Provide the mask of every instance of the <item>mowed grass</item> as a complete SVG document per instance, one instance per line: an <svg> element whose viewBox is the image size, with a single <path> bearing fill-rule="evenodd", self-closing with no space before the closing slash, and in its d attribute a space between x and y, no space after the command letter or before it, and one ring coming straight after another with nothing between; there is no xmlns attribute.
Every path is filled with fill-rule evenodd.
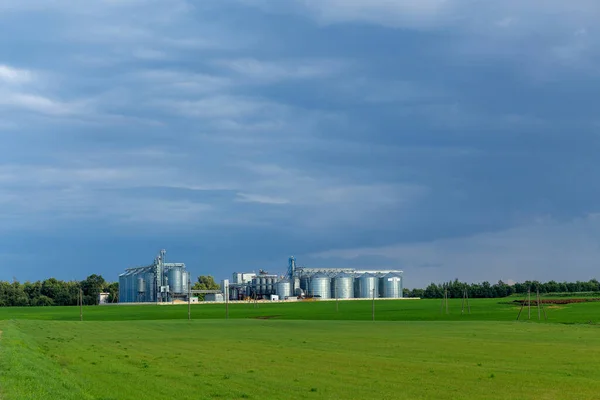
<svg viewBox="0 0 600 400"><path fill-rule="evenodd" d="M375 301L376 321L371 321L372 301L339 301L337 312L335 302L236 304L229 304L229 319L225 321L225 305L192 305L192 321L187 321L187 306L113 306L83 307L84 321L80 323L78 307L0 308L0 396L2 400L53 399L126 399L178 397L184 399L440 399L596 399L600 390L597 372L600 368L600 303L583 303L546 307L548 321L537 322L537 308L532 307L530 322L514 322L520 307L506 303L512 299L471 299L471 315L461 315L461 299L450 299L450 314L440 311L441 300ZM525 308L520 319L525 320L529 311Z"/></svg>
<svg viewBox="0 0 600 400"><path fill-rule="evenodd" d="M507 304L515 297L504 299L470 299L471 314L461 315L462 299L449 299L449 314L445 314L445 308L440 312L441 300L389 300L375 301L375 320L380 321L515 321L520 307L515 304ZM372 301L340 301L336 308L336 301L299 302L295 303L259 303L257 307L251 303L239 304L229 304L229 318L234 319L262 318L294 320L372 320ZM188 319L188 305L113 305L109 306L91 306L83 308L84 321L120 321L143 320ZM600 302L585 303L545 306L549 323L600 323ZM15 307L13 308L0 308L0 320L19 319L79 321L79 307ZM224 319L226 315L224 304L191 305L191 319ZM531 307L531 318L537 322L538 312L537 307ZM520 320L527 319L528 311L525 307Z"/></svg>
<svg viewBox="0 0 600 400"><path fill-rule="evenodd" d="M248 320L144 321L77 322L20 320L0 322L3 333L0 350L0 381L3 400L48 399L129 399L152 398L209 399L566 399L597 399L600 388L597 372L600 368L600 330L594 325L537 324L510 322L405 322Z"/></svg>

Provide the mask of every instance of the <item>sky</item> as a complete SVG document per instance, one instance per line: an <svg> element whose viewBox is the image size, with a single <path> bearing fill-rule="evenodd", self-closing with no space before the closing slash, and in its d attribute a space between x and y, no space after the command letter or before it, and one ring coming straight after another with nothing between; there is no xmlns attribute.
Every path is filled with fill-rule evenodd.
<svg viewBox="0 0 600 400"><path fill-rule="evenodd" d="M125 268L150 264L160 249L167 249L167 261L184 262L194 276L210 274L218 280L237 272L265 270L284 273L289 255L295 255L298 265L321 267L396 268L404 270L406 288L457 278L464 281L585 280L600 276L600 123L598 95L600 91L600 4L595 0L518 0L486 1L464 0L92 0L0 0L0 280L83 279L94 272L113 282Z"/></svg>

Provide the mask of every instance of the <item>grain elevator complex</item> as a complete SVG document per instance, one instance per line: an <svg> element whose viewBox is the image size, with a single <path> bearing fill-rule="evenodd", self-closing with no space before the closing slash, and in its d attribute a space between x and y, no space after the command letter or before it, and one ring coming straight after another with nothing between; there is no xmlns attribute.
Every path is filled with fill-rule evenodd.
<svg viewBox="0 0 600 400"><path fill-rule="evenodd" d="M165 263L166 250L161 250L158 256L155 258L153 263L147 266L129 268L123 273L119 275L119 302L124 303L147 302L171 302L177 299L182 300L187 300L188 295L190 276L184 263Z"/></svg>
<svg viewBox="0 0 600 400"><path fill-rule="evenodd" d="M273 300L275 299L284 300L292 298L337 299L370 298L403 298L403 270L372 270L348 268L319 268L297 267L295 257L289 257L287 273L281 276L270 274L262 270L257 273L233 273L232 282L224 281L222 287L227 288L229 299L234 300L243 300L248 298Z"/></svg>
<svg viewBox="0 0 600 400"><path fill-rule="evenodd" d="M191 277L184 263L165 263L166 250L162 250L150 265L126 269L119 277L119 303L165 303L179 301L189 301L192 293L211 293L206 299L207 301L280 300L312 299L316 300L339 299L394 299L403 297L403 271L394 269L317 268L296 266L295 257L289 257L287 270L283 275L270 274L266 271L252 272L234 272L231 280L227 279L221 281L221 290L191 290Z"/></svg>

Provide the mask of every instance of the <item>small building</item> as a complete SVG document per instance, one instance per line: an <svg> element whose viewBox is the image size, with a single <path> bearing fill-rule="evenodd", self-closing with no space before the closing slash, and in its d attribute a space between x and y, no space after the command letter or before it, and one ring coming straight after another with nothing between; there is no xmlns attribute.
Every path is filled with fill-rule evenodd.
<svg viewBox="0 0 600 400"><path fill-rule="evenodd" d="M205 295L205 301L208 302L220 302L224 301L224 297L222 293L209 293Z"/></svg>
<svg viewBox="0 0 600 400"><path fill-rule="evenodd" d="M98 304L100 305L109 303L108 298L110 294L111 293L105 292L101 292L98 296Z"/></svg>
<svg viewBox="0 0 600 400"><path fill-rule="evenodd" d="M270 295L270 301L279 301L279 295L272 295L274 294Z"/></svg>

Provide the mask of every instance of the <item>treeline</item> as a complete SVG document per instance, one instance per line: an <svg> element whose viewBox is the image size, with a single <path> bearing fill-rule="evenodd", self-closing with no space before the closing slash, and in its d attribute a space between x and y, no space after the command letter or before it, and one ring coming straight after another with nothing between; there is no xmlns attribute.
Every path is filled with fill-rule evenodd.
<svg viewBox="0 0 600 400"><path fill-rule="evenodd" d="M448 292L448 296L452 298L462 298L465 287L470 298L493 298L506 297L515 294L526 294L530 288L533 293L539 289L540 294L551 293L600 292L600 281L593 279L586 282L577 281L575 282L561 282L551 281L545 282L531 281L527 281L510 285L502 281L492 284L488 282L478 283L467 283L456 280L440 284L432 283L424 289L404 289L404 297L438 298L442 298L446 289Z"/></svg>
<svg viewBox="0 0 600 400"><path fill-rule="evenodd" d="M83 292L83 305L94 305L98 303L98 297L101 292L110 292L108 302L118 301L118 282L109 283L100 275L92 274L82 281L63 281L52 278L41 281L20 283L17 281L10 282L0 281L0 306L66 306L77 305L80 288Z"/></svg>

